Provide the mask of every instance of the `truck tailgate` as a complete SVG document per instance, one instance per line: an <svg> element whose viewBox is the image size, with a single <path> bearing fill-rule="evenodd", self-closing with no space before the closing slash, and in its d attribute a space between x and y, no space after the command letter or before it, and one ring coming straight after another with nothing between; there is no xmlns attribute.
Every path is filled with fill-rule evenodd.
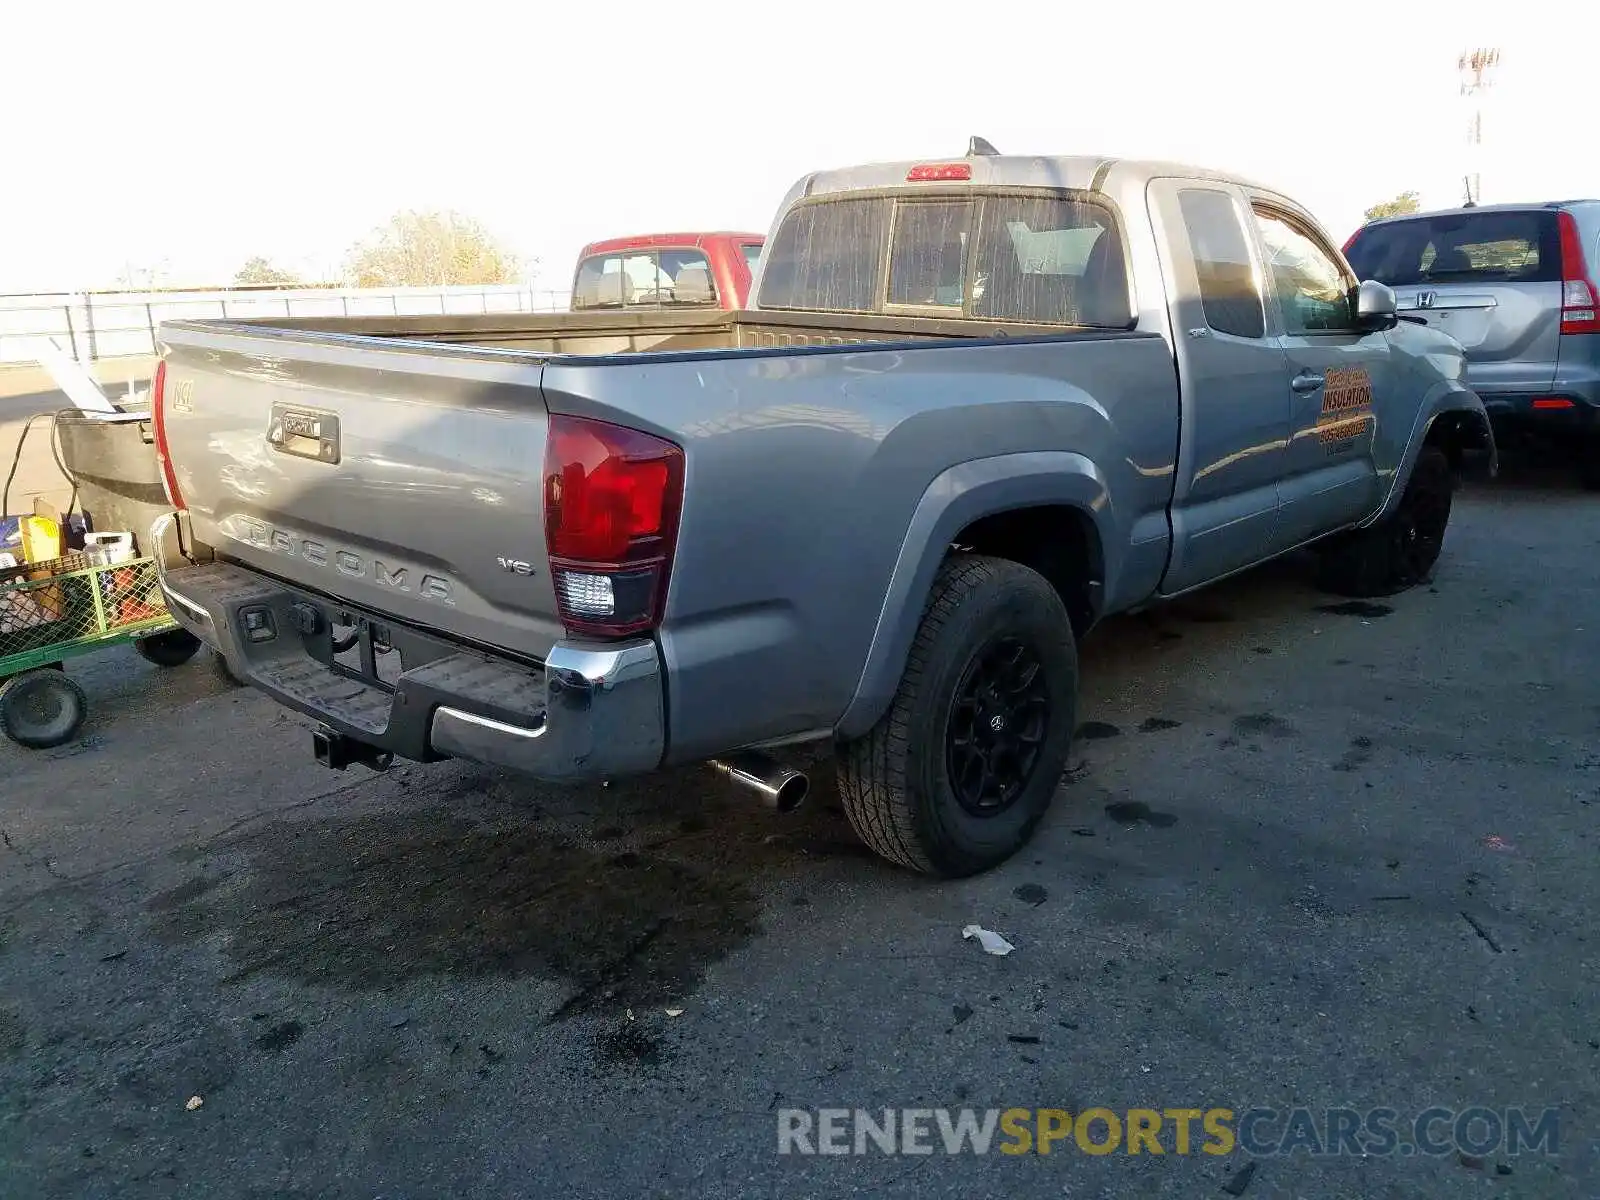
<svg viewBox="0 0 1600 1200"><path fill-rule="evenodd" d="M166 325L165 432L172 468L196 538L222 557L363 607L484 645L542 658L562 632L545 555L541 469L549 420L540 389L543 361L502 351L331 335L182 324Z"/></svg>

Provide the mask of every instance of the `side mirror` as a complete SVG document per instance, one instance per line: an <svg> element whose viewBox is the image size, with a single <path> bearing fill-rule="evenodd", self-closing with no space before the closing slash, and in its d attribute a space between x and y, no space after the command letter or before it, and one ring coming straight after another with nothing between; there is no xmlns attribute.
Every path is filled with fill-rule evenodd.
<svg viewBox="0 0 1600 1200"><path fill-rule="evenodd" d="M1358 324L1364 329L1375 330L1393 329L1398 322L1396 294L1388 286L1374 280L1365 280L1358 285L1356 299L1356 315Z"/></svg>

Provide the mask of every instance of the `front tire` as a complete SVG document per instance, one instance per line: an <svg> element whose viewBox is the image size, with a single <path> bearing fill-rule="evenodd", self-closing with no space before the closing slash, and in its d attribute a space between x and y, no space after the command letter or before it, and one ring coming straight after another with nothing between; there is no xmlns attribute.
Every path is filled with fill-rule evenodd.
<svg viewBox="0 0 1600 1200"><path fill-rule="evenodd" d="M838 748L838 780L844 810L857 835L882 858L917 871L951 879L971 875L1003 863L1028 842L1051 802L1066 767L1075 720L1078 676L1076 646L1069 616L1055 589L1038 573L1011 561L976 555L954 555L941 566L890 709L866 735Z"/></svg>
<svg viewBox="0 0 1600 1200"><path fill-rule="evenodd" d="M1378 524L1337 537L1319 549L1318 583L1323 589L1336 594L1360 598L1392 595L1427 580L1438 559L1451 512L1455 480L1448 458L1440 448L1426 445L1420 452L1395 513Z"/></svg>

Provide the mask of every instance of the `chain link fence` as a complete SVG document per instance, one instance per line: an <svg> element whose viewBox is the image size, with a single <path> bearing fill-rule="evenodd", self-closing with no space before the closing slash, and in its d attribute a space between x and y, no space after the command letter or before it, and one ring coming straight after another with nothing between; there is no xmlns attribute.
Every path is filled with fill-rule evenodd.
<svg viewBox="0 0 1600 1200"><path fill-rule="evenodd" d="M30 364L49 352L50 340L81 363L103 360L155 354L156 331L163 321L189 319L474 314L565 311L569 305L569 292L513 286L369 289L232 289L207 291L58 293L0 297L0 367Z"/></svg>

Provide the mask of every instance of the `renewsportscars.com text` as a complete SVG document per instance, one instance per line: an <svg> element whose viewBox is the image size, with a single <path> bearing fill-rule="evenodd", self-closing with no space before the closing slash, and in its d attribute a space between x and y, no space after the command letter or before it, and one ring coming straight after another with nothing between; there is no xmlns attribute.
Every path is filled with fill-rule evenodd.
<svg viewBox="0 0 1600 1200"><path fill-rule="evenodd" d="M1559 1153L1560 1130L1558 1110L1474 1107L1459 1109L1432 1107L1407 1116L1391 1108L1247 1109L1180 1107L1115 1110L1094 1106L1074 1113L1058 1108L956 1109L782 1109L777 1112L778 1153L787 1155L944 1154L1049 1154L1058 1150L1092 1155L1125 1154L1226 1156L1237 1149L1256 1158L1302 1153L1311 1157L1414 1155Z"/></svg>

